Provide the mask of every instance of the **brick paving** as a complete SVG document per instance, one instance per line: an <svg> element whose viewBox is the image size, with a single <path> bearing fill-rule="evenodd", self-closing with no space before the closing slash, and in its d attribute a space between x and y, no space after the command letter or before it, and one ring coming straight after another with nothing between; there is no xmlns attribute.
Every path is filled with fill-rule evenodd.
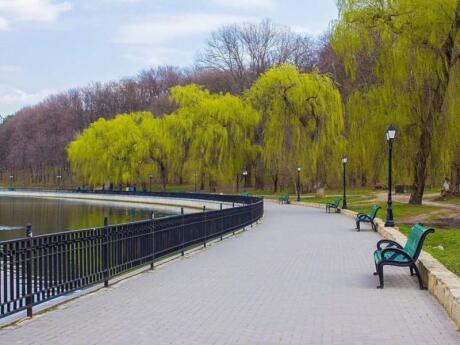
<svg viewBox="0 0 460 345"><path fill-rule="evenodd" d="M151 272L141 274L63 305L58 308L15 326L0 330L0 344L286 344L323 344L328 345L351 344L416 344L439 345L460 344L460 334L443 309L428 292L419 290L415 277L410 277L407 269L387 268L385 290L377 290L378 280L372 273L374 268L372 254L379 235L369 230L355 232L353 219L337 214L326 215L324 211L297 206L266 203L266 214L263 223L238 236L229 238L185 258L162 266Z"/></svg>

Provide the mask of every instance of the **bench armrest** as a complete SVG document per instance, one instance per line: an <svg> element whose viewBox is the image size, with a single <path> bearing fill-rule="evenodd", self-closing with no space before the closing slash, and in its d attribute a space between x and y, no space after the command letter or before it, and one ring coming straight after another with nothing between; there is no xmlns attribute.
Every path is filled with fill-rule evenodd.
<svg viewBox="0 0 460 345"><path fill-rule="evenodd" d="M385 239L378 241L377 245L377 249L380 250L388 248L392 248L397 247L395 248L401 249L403 248L400 244L394 241L386 239ZM380 247L384 244L388 244L384 248Z"/></svg>
<svg viewBox="0 0 460 345"><path fill-rule="evenodd" d="M413 262L413 258L410 256L403 250L399 248L390 247L386 247L388 248L383 249L381 253L382 257L382 261L391 262L402 262L394 260L398 256L402 255L407 262L408 263ZM388 258L386 258L385 254L386 254L388 253L393 254ZM407 263L405 262L403 261L402 263Z"/></svg>

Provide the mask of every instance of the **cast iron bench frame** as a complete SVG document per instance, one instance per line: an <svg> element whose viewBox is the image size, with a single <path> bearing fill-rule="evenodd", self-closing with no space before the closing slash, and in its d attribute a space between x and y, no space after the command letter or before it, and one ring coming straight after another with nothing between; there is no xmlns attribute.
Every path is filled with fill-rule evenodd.
<svg viewBox="0 0 460 345"><path fill-rule="evenodd" d="M356 219L356 228L359 233L360 229L360 223L371 223L372 229L375 231L377 231L376 225L374 221L378 212L381 208L382 207L378 205L374 205L371 210L370 214L358 213Z"/></svg>
<svg viewBox="0 0 460 345"><path fill-rule="evenodd" d="M341 198L340 197L336 197L334 201L335 202L330 203L326 203L326 213L330 213L331 208L336 209L336 213L338 213L340 211L339 207L341 200Z"/></svg>
<svg viewBox="0 0 460 345"><path fill-rule="evenodd" d="M425 240L428 234L436 232L433 228L427 228L422 225L424 224L416 224L412 227L408 237L408 239L404 247L394 241L385 239L381 240L377 243L377 249L374 253L374 258L376 270L373 275L379 275L379 281L380 285L376 288L384 289L383 266L388 265L403 267L409 267L411 276L415 273L418 279L420 289L425 289L418 269L416 263L422 249ZM386 247L382 248L385 243ZM378 261L378 257L380 257L380 261Z"/></svg>

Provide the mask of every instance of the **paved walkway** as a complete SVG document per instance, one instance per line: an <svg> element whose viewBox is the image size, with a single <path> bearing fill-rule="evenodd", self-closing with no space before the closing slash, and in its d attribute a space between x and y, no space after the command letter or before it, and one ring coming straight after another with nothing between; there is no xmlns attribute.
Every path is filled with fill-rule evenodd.
<svg viewBox="0 0 460 345"><path fill-rule="evenodd" d="M417 344L438 345L460 344L460 335L444 311L428 292L419 290L416 280L404 270L388 267L385 290L377 290L377 278L373 276L373 262L372 253L379 236L371 231L353 232L353 220L338 214L325 215L324 211L291 205L283 206L267 203L265 219L261 225L235 238L230 238L182 260L165 265L150 273L145 273L81 298L11 329L0 330L0 344L265 344Z"/></svg>

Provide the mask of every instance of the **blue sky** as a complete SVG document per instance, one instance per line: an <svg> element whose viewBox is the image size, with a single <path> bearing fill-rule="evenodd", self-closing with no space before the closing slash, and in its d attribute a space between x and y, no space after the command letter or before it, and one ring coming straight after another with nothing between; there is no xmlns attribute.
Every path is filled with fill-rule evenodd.
<svg viewBox="0 0 460 345"><path fill-rule="evenodd" d="M108 81L134 75L144 68L164 64L186 66L193 63L196 53L202 49L211 32L223 25L238 22L257 22L267 17L279 24L288 25L296 31L317 35L328 29L330 21L337 17L336 0L196 0L192 1L178 0L0 0L0 116L11 113L26 105L34 104L50 94L74 87L84 86L93 81Z"/></svg>

